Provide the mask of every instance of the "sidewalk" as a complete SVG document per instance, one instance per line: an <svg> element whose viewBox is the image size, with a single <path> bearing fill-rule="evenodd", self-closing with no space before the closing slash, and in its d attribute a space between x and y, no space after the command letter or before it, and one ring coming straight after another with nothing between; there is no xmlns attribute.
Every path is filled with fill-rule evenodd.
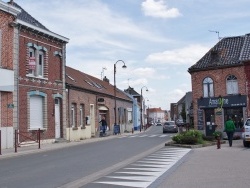
<svg viewBox="0 0 250 188"><path fill-rule="evenodd" d="M37 148L39 148L38 143L32 144L32 145L17 147L17 152L15 152L15 148L3 149L1 151L0 160L6 158L15 157L23 155L25 155L33 153L37 153L46 151L59 149L76 145L88 143L101 141L114 138L114 137L121 136L121 135L121 134L114 135L110 132L106 134L108 135L107 136L101 137L96 137L79 141L64 142L54 143L45 143L40 145L40 149ZM131 135L132 133L123 133L122 135L127 135ZM138 133L137 131L133 134L137 134Z"/></svg>
<svg viewBox="0 0 250 188"><path fill-rule="evenodd" d="M233 146L229 147L227 142L221 145L221 149L217 149L217 145L205 147L193 149L192 151L183 162L183 163L173 169L165 174L165 177L162 177L162 182L158 188L203 188L245 188L250 187L250 180L249 176L250 170L250 148L244 148L243 145L242 140L233 140Z"/></svg>

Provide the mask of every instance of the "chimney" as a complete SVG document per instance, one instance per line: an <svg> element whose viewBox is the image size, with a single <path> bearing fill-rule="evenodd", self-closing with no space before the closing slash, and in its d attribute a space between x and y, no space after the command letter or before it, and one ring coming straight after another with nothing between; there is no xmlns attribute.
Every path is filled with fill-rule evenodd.
<svg viewBox="0 0 250 188"><path fill-rule="evenodd" d="M109 84L109 79L105 76L103 79L103 81L108 82Z"/></svg>
<svg viewBox="0 0 250 188"><path fill-rule="evenodd" d="M13 3L13 0L9 0L11 1L7 4L9 4L13 5L14 1Z"/></svg>

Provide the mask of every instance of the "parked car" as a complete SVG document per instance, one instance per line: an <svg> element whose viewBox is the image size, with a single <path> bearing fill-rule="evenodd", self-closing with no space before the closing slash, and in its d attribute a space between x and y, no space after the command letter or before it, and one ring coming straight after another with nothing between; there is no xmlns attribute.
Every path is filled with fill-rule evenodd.
<svg viewBox="0 0 250 188"><path fill-rule="evenodd" d="M250 145L250 118L248 118L245 122L243 126L243 131L242 135L243 143L244 147L249 147Z"/></svg>
<svg viewBox="0 0 250 188"><path fill-rule="evenodd" d="M178 131L178 127L175 122L176 121L166 121L163 126L163 133L172 132L173 133L177 133Z"/></svg>
<svg viewBox="0 0 250 188"><path fill-rule="evenodd" d="M156 126L162 126L162 123L158 122L157 121Z"/></svg>

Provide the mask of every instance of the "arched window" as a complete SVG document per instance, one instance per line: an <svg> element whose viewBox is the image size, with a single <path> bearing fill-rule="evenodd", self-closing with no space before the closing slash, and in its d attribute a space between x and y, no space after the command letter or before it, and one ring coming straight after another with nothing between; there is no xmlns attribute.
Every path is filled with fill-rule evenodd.
<svg viewBox="0 0 250 188"><path fill-rule="evenodd" d="M227 92L228 95L233 94L238 94L238 83L237 78L233 75L229 75L227 78L226 82Z"/></svg>
<svg viewBox="0 0 250 188"><path fill-rule="evenodd" d="M203 81L203 97L213 97L214 95L213 81L210 77L206 77Z"/></svg>

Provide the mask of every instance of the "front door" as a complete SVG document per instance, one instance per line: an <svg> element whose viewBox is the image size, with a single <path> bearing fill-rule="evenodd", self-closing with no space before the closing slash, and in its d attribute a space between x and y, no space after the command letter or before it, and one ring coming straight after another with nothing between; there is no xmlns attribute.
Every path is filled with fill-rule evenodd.
<svg viewBox="0 0 250 188"><path fill-rule="evenodd" d="M55 101L55 138L60 138L60 103L59 99L56 98Z"/></svg>
<svg viewBox="0 0 250 188"><path fill-rule="evenodd" d="M214 109L205 109L205 122L206 132L206 136L212 136L213 132L214 132L216 127L215 122L215 116Z"/></svg>

